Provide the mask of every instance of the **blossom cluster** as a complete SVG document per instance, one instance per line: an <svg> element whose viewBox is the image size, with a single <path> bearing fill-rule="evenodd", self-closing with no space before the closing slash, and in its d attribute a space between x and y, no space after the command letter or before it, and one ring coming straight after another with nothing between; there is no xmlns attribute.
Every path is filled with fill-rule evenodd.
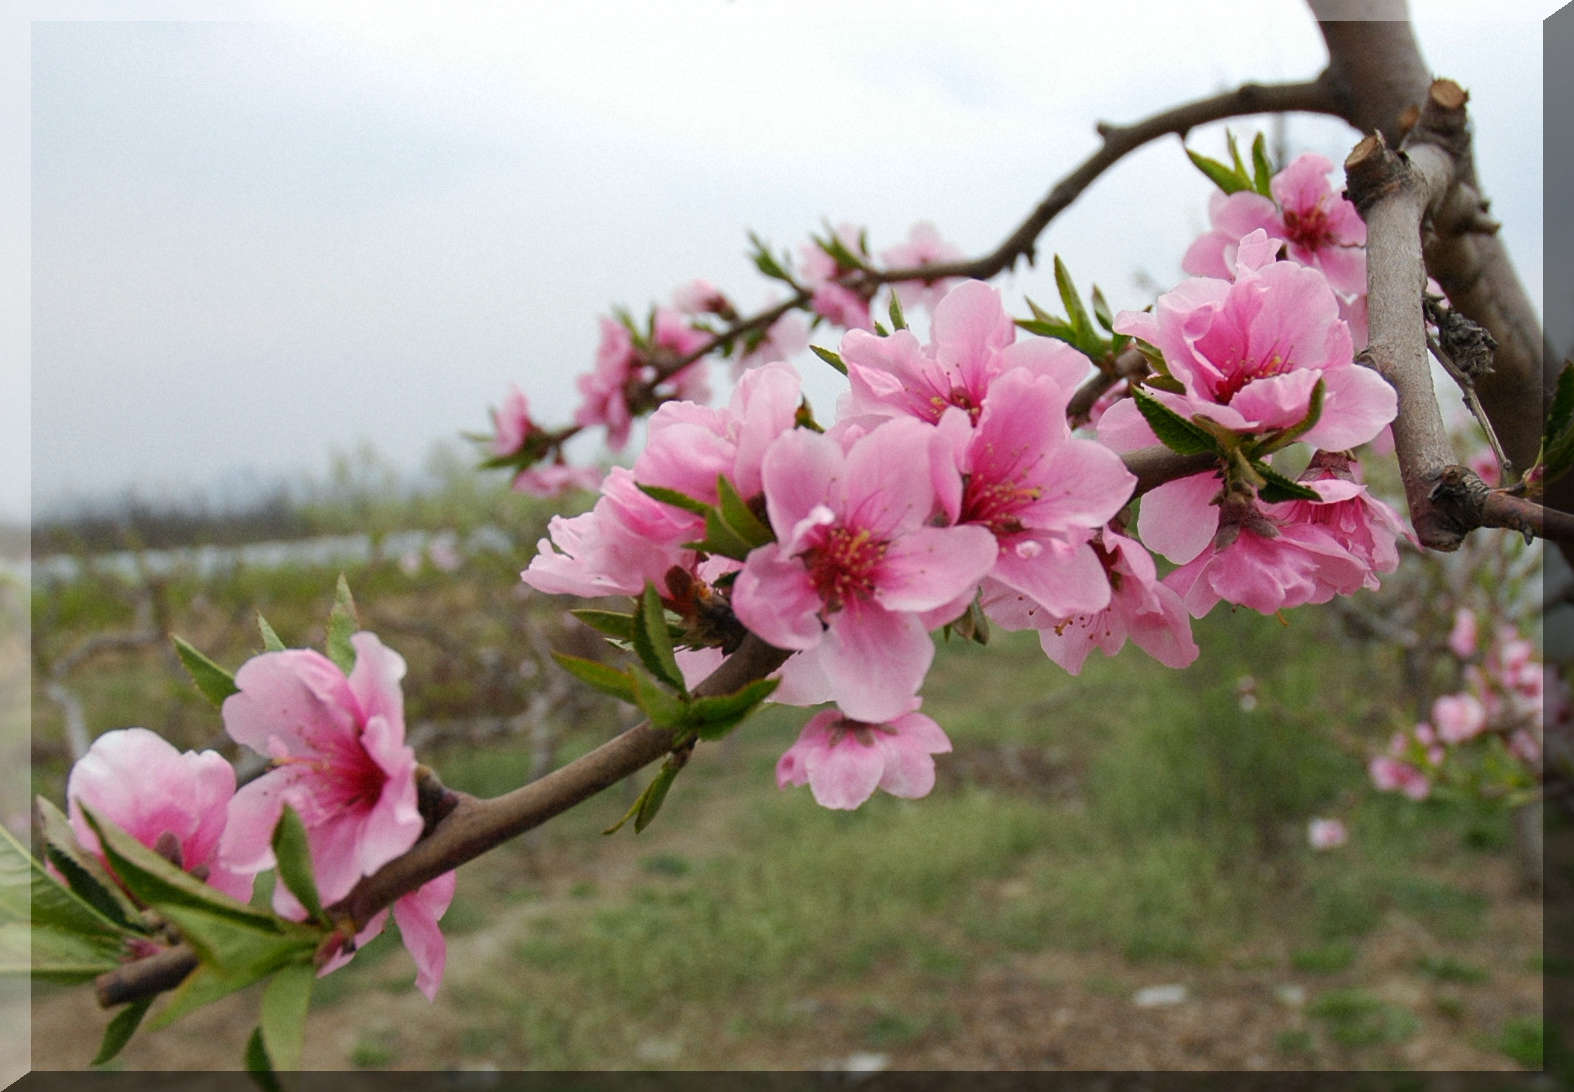
<svg viewBox="0 0 1574 1092"><path fill-rule="evenodd" d="M808 782L822 804L855 807L879 785L901 796L928 790L933 778L912 775L950 745L919 709L919 691L934 654L931 632L975 615L1005 629L1035 630L1048 657L1076 674L1094 647L1111 656L1129 640L1164 664L1184 668L1199 654L1189 624L1223 601L1268 613L1373 587L1398 564L1399 517L1366 489L1353 449L1378 437L1397 412L1393 389L1354 359L1350 315L1363 259L1348 203L1330 193L1317 157L1302 157L1274 178L1275 200L1215 202L1213 228L1187 255L1187 269L1210 273L1183 281L1146 312L1121 312L1111 329L1147 345L1159 373L1141 393L1162 412L1220 439L1218 468L1170 481L1148 492L1128 525L1135 481L1121 454L1160 443L1150 411L1132 397L1104 402L1094 432L1073 433L1066 408L1095 363L1063 339L1019 336L997 290L977 280L950 285L933 305L926 342L909 329L877 330L845 274L869 261L861 232L847 225L805 250L802 264L818 314L847 329L834 356L849 381L834 423L822 429L806 411L794 367L778 360L746 372L723 408L670 399L651 415L648 443L630 468L611 471L591 512L553 521L523 579L539 591L583 596L632 595L653 584L666 605L692 624L691 588L703 587L724 600L741 627L790 655L774 701L838 707L815 717L777 770L781 784ZM705 549L707 508L720 503L722 479L767 527L770 540L731 557ZM1302 474L1278 493L1264 491L1267 455L1297 442L1314 451ZM894 266L940 262L952 254L927 226L884 260ZM693 311L726 314L725 296L699 283L681 301ZM1150 549L1176 566L1162 577Z"/></svg>
<svg viewBox="0 0 1574 1092"><path fill-rule="evenodd" d="M1466 748L1475 749L1496 740L1531 781L1540 780L1545 736L1549 727L1566 735L1574 713L1568 691L1560 676L1538 659L1533 643L1511 626L1497 626L1483 649L1476 614L1463 606L1457 612L1446 644L1462 668L1464 689L1435 698L1428 719L1392 736L1385 753L1372 757L1367 768L1374 786L1383 791L1397 791L1415 800L1426 799L1436 783L1470 775L1454 772L1462 760L1454 756Z"/></svg>
<svg viewBox="0 0 1574 1092"><path fill-rule="evenodd" d="M231 739L271 759L269 771L237 789L234 767L215 751L179 752L159 735L139 727L102 734L72 770L67 783L68 812L75 837L84 850L103 857L97 836L87 821L84 806L224 894L243 901L251 899L256 874L276 866L272 838L286 804L296 812L305 830L316 889L325 906L344 898L357 883L409 849L421 835L424 820L417 806L416 761L405 735L401 686L406 663L369 632L350 637L356 660L348 675L325 656L312 650L274 650L252 658L235 675L236 692L223 703L224 726ZM450 871L397 900L392 911L418 969L417 986L430 1000L441 982L446 945L438 924L454 895L454 873ZM354 950L382 932L387 910L375 915L349 944L325 961L321 974L348 963ZM302 921L308 913L282 882L274 886L273 907L283 917Z"/></svg>

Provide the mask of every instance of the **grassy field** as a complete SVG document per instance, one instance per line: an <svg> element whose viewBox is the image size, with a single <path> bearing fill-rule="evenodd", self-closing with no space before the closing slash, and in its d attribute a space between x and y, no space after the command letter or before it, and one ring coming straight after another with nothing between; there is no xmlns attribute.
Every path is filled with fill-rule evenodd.
<svg viewBox="0 0 1574 1092"><path fill-rule="evenodd" d="M649 831L601 837L638 788L616 789L460 871L445 985L432 1006L409 988L414 972L391 931L317 988L304 1063L311 1068L1515 1068L1543 1062L1542 977L1570 972L1542 961L1540 899L1519 880L1511 815L1455 802L1413 803L1369 791L1364 758L1406 714L1392 656L1348 638L1327 612L1295 611L1284 621L1220 609L1196 628L1204 656L1187 672L1169 672L1133 651L1070 678L1045 659L1030 635L999 635L987 650L956 641L941 649L924 704L955 741L930 798L914 802L879 795L854 814L819 810L805 789L778 792L771 771L806 715L773 708L723 744L702 746ZM521 783L533 767L527 738L472 729L518 715L549 676L527 649L532 634L584 648L557 599L522 593L516 577L534 533L521 524L518 556L473 556L456 573L404 571L391 557L349 573L365 623L408 659L408 720L431 728L421 755L452 786L489 795ZM289 569L163 583L154 615L232 668L258 647L250 607L260 607L289 644L321 643L334 573ZM188 746L214 745L221 725L159 645L103 653L68 677L91 733L137 722ZM88 637L139 627L137 596L107 577L34 591L34 684ZM258 999L250 992L134 1042L117 1064L130 1068L235 1067ZM85 991L39 989L35 1006L35 1068L85 1065L103 1020ZM591 695L555 707L558 760L587 750L621 725L615 702ZM60 709L35 694L34 788L59 800L67 765ZM1308 849L1305 824L1318 814L1344 817L1352 843L1327 854Z"/></svg>

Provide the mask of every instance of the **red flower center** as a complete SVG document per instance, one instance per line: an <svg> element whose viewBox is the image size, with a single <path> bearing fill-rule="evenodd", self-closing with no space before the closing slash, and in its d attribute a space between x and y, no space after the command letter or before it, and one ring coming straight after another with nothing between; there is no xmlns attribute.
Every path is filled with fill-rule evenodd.
<svg viewBox="0 0 1574 1092"><path fill-rule="evenodd" d="M866 529L855 530L834 525L826 530L818 543L805 552L804 557L813 586L829 611L839 610L848 601L868 598L873 593L876 571L889 546L885 540L877 539Z"/></svg>

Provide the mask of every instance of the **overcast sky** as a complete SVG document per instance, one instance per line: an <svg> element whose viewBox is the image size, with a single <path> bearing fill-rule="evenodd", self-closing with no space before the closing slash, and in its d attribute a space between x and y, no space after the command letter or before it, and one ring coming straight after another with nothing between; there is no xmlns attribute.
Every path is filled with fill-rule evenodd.
<svg viewBox="0 0 1574 1092"><path fill-rule="evenodd" d="M7 299L30 299L31 367L0 371L0 453L6 467L27 465L25 406L31 405L31 500L40 509L135 488L145 497L180 497L326 470L331 452L369 441L401 467L417 468L433 442L487 427L486 411L517 381L547 425L572 417L575 375L592 364L599 316L616 303L642 310L691 277L706 276L751 310L771 292L742 256L749 228L792 251L826 218L865 225L877 253L926 218L971 256L993 247L1063 174L1096 147L1095 120L1126 121L1243 81L1310 78L1325 60L1318 33L1299 0L1232 5L1003 3L966 15L960 3L737 3L516 4L504 16L418 15L426 6L269 3L41 5L0 39L5 125L32 155L0 176L7 255ZM1461 18L1480 3L1414 4L1418 34L1428 65L1470 89L1480 175L1532 297L1541 300L1542 16L1554 5L1513 0L1491 5L1492 21ZM1141 307L1179 278L1183 247L1204 225L1208 185L1169 138L1126 160L1054 223L1039 248L1062 255L1083 287L1097 280L1114 307ZM1356 137L1338 123L1299 116L1289 124L1290 145L1340 161ZM1054 296L1047 264L1003 282L1009 307ZM0 518L27 511L26 473L0 477ZM805 364L828 415L833 377L811 357ZM26 315L6 313L1 334L25 348ZM1221 155L1222 127L1193 133L1192 147Z"/></svg>

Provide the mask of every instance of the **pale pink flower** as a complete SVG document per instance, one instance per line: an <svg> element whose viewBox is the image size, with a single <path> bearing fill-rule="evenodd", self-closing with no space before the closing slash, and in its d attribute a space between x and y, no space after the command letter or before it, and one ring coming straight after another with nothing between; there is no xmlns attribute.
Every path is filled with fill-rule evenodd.
<svg viewBox="0 0 1574 1092"><path fill-rule="evenodd" d="M494 456L514 455L523 448L528 437L536 427L530 418L528 400L517 385L512 385L501 408L493 411L494 433L491 449Z"/></svg>
<svg viewBox="0 0 1574 1092"><path fill-rule="evenodd" d="M1178 593L1194 618L1206 615L1220 599L1267 614L1308 603L1323 603L1337 595L1349 594L1363 586L1368 567L1349 553L1327 530L1312 524L1279 521L1267 506L1225 523L1208 547L1164 580Z"/></svg>
<svg viewBox="0 0 1574 1092"><path fill-rule="evenodd" d="M1326 177L1334 167L1325 157L1309 153L1299 157L1270 179L1271 200L1254 192L1214 193L1210 200L1211 230L1196 240L1181 261L1184 272L1209 277L1230 277L1239 241L1256 229L1285 243L1291 260L1323 271L1334 290L1342 296L1353 297L1365 294L1365 225L1352 203L1333 191Z"/></svg>
<svg viewBox="0 0 1574 1092"><path fill-rule="evenodd" d="M1483 706L1473 695L1462 693L1437 698L1432 706L1431 716L1438 738L1450 745L1462 743L1476 736L1486 727L1486 715Z"/></svg>
<svg viewBox="0 0 1574 1092"><path fill-rule="evenodd" d="M299 814L308 836L318 891L326 904L344 897L357 881L411 848L424 824L417 808L414 752L405 744L401 680L406 663L369 632L352 635L357 660L349 678L328 658L313 650L266 651L243 664L234 678L239 691L225 700L221 712L230 737L273 760L274 768L236 792L221 846L222 859L238 870L255 871L274 866L271 837L286 802Z"/></svg>
<svg viewBox="0 0 1574 1092"><path fill-rule="evenodd" d="M549 464L532 466L523 470L515 476L511 484L512 491L543 498L554 498L575 490L596 490L602 481L602 472L596 468L588 466L570 466L562 462L554 462Z"/></svg>
<svg viewBox="0 0 1574 1092"><path fill-rule="evenodd" d="M931 222L921 220L911 227L906 241L883 251L879 257L886 269L909 269L961 260L964 256L958 247L944 240ZM939 299L958 283L957 278L942 278L937 280L918 279L891 283L889 287L896 293L904 309L919 306L931 311Z"/></svg>
<svg viewBox="0 0 1574 1092"><path fill-rule="evenodd" d="M761 340L751 348L746 348L734 358L734 376L740 376L748 369L764 364L786 360L806 349L809 343L809 328L803 317L795 311L790 311L772 323Z"/></svg>
<svg viewBox="0 0 1574 1092"><path fill-rule="evenodd" d="M823 807L848 810L857 808L879 788L898 797L917 798L930 793L935 781L934 754L950 752L952 743L934 720L916 711L918 703L914 700L909 711L880 724L853 720L836 710L822 712L810 719L796 742L777 763L778 787L808 783L815 801Z"/></svg>
<svg viewBox="0 0 1574 1092"><path fill-rule="evenodd" d="M1396 415L1395 391L1375 371L1354 363L1349 326L1340 318L1338 304L1324 277L1315 269L1268 259L1266 236L1256 233L1242 240L1236 281L1193 278L1160 297L1151 313L1125 311L1116 318L1115 329L1151 342L1160 350L1171 373L1185 388L1183 395L1156 390L1149 393L1183 416L1205 415L1222 426L1241 433L1259 433L1293 426L1306 418L1314 385L1321 380L1325 388L1320 417L1301 438L1313 447L1341 451L1372 439ZM1121 403L1108 409L1100 423L1099 437L1119 451L1156 442L1135 404Z"/></svg>
<svg viewBox="0 0 1574 1092"><path fill-rule="evenodd" d="M1159 580L1153 560L1137 541L1106 528L1094 546L1111 589L1109 606L1095 613L1033 620L1046 656L1073 675L1079 674L1091 650L1096 647L1106 656L1116 655L1129 639L1159 662L1173 668L1187 667L1200 653L1192 637L1190 619L1178 593ZM999 620L998 612L990 615Z"/></svg>
<svg viewBox="0 0 1574 1092"><path fill-rule="evenodd" d="M1473 611L1466 607L1458 607L1455 613L1454 621L1447 640L1448 647L1458 657L1463 660L1471 658L1477 651L1478 633L1476 617Z"/></svg>
<svg viewBox="0 0 1574 1092"><path fill-rule="evenodd" d="M584 398L575 415L576 423L585 427L603 425L607 428L608 446L619 451L627 442L633 417L628 400L632 388L653 384L652 397L659 401L670 398L704 401L710 396L702 357L658 382L655 362L644 357L627 328L613 319L601 318L602 335L593 372L578 377L577 384ZM708 335L689 326L683 315L668 308L657 308L653 321L652 350L663 356L680 359L699 349L708 339Z"/></svg>
<svg viewBox="0 0 1574 1092"><path fill-rule="evenodd" d="M396 900L392 912L405 947L410 952L417 969L416 986L429 1001L433 1000L442 980L446 963L446 942L438 923L451 903L456 887L456 872L448 871ZM355 952L380 935L385 926L389 911L385 909L375 914L355 937L353 949L340 948L319 970L319 976L328 974L348 963ZM290 916L299 916L303 911L296 911Z"/></svg>
<svg viewBox="0 0 1574 1092"><path fill-rule="evenodd" d="M229 762L212 750L179 752L158 734L139 727L111 731L99 736L70 772L67 787L68 813L74 836L85 851L104 859L99 840L82 813L84 805L100 819L114 824L142 844L173 856L179 866L221 892L244 902L252 896L253 870L235 868L218 853L237 779Z"/></svg>
<svg viewBox="0 0 1574 1092"><path fill-rule="evenodd" d="M842 340L840 354L847 368L851 388L843 409L844 415L912 416L936 424L949 407L960 408L976 425L991 384L1000 375L1019 368L1050 377L1061 388L1070 391L1090 372L1089 360L1066 343L1045 337L1016 341L1017 327L1005 310L998 290L981 281L965 281L949 292L935 308L930 325L931 344L922 347L911 331L897 331L884 339L863 331L849 331Z"/></svg>
<svg viewBox="0 0 1574 1092"><path fill-rule="evenodd" d="M357 657L348 677L327 658L312 650L266 652L244 663L234 678L239 691L225 700L222 710L226 730L235 740L273 759L274 768L235 793L220 853L230 866L254 872L275 865L271 837L285 803L297 812L305 828L317 891L324 904L338 902L357 882L412 847L424 825L417 806L414 752L405 744L401 680L405 671L404 660L370 633L360 632L350 638ZM418 969L418 985L430 999L442 974L445 946L436 922L451 898L454 880L449 872L396 901L394 912ZM304 917L304 910L283 884L275 886L274 907L285 916ZM367 940L381 930L381 913L359 935ZM348 960L343 951L320 972L326 973Z"/></svg>
<svg viewBox="0 0 1574 1092"><path fill-rule="evenodd" d="M937 527L929 523L935 507L931 446L936 430L900 417L859 436L846 451L831 437L796 428L778 437L765 454L762 474L769 521L779 540L752 550L734 585L732 606L745 626L769 643L815 661L847 716L880 723L906 711L935 654L920 615L958 600L993 566L998 550L993 536L981 526Z"/></svg>
<svg viewBox="0 0 1574 1092"><path fill-rule="evenodd" d="M463 560L456 533L450 530L441 532L433 536L427 545L427 555L434 567L440 572L449 573L457 571L461 566Z"/></svg>
<svg viewBox="0 0 1574 1092"><path fill-rule="evenodd" d="M1369 764L1368 771L1374 786L1381 791L1399 791L1409 798L1418 801L1424 799L1429 795L1431 786L1429 779L1416 767L1387 755L1373 757Z"/></svg>
<svg viewBox="0 0 1574 1092"><path fill-rule="evenodd" d="M672 299L673 308L683 314L697 316L705 314L725 315L734 312L724 293L709 281L701 278L697 278L675 289Z"/></svg>
<svg viewBox="0 0 1574 1092"><path fill-rule="evenodd" d="M1315 850L1324 851L1344 846L1348 841L1348 832L1343 822L1337 819L1314 818L1308 824L1308 843Z"/></svg>
<svg viewBox="0 0 1574 1092"><path fill-rule="evenodd" d="M1092 441L1071 436L1064 411L1070 393L1049 376L1021 368L1002 373L985 396L976 428L970 428L965 412L949 407L938 431L952 451L951 464L936 468L935 491L949 523L984 526L995 536L999 553L988 579L1035 602L1056 617L1100 611L1109 603L1109 581L1089 540L1126 504L1136 480L1115 453Z"/></svg>
<svg viewBox="0 0 1574 1092"><path fill-rule="evenodd" d="M853 272L854 267L843 265L820 245L811 241L800 249L800 266L803 282L812 291L811 306L816 313L837 325L849 329L872 330L868 297L836 282L837 278ZM848 252L864 260L869 258L862 245L862 230L855 225L844 223L835 228L835 237Z"/></svg>

